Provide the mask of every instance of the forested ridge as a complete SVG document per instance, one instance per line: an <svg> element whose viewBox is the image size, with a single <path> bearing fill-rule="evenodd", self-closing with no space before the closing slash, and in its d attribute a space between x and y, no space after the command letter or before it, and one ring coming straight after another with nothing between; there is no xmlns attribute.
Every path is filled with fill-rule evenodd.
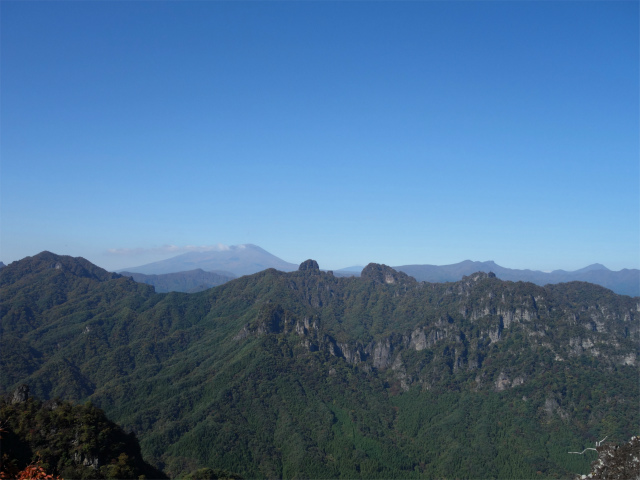
<svg viewBox="0 0 640 480"><path fill-rule="evenodd" d="M482 272L452 283L426 284L383 265L369 264L358 278L340 278L321 271L313 260L301 264L301 271L286 273L270 269L196 294L155 293L152 287L105 271L84 260L43 252L0 269L1 362L0 394L24 383L41 399L60 398L80 402L90 400L126 430L138 435L144 458L173 477L205 467L228 470L248 477L401 478L558 478L588 471L592 457L566 454L607 435L621 443L637 433L639 392L637 367L640 299L617 295L605 288L582 282L544 286L503 281Z"/></svg>

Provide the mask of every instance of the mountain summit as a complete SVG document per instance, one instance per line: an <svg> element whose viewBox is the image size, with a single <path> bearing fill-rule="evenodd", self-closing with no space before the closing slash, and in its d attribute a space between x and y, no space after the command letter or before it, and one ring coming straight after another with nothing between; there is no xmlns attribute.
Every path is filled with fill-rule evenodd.
<svg viewBox="0 0 640 480"><path fill-rule="evenodd" d="M384 283L388 284L401 283L415 283L415 279L407 275L406 273L397 271L386 265L373 263L369 263L362 271L360 277L366 280L371 280L377 283Z"/></svg>

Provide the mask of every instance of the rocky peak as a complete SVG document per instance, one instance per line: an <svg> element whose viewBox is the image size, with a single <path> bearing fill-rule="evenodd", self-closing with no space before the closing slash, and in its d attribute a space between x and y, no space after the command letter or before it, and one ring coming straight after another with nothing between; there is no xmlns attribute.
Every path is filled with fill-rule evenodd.
<svg viewBox="0 0 640 480"><path fill-rule="evenodd" d="M74 257L54 254L48 251L44 251L32 257L27 257L17 262L13 262L9 265L1 269L2 277L0 284L7 283L9 284L25 278L29 275L37 275L48 274L52 269L63 276L89 278L99 281L105 281L120 278L121 275L107 271L93 264L87 260L81 257Z"/></svg>
<svg viewBox="0 0 640 480"><path fill-rule="evenodd" d="M416 282L413 278L402 272L400 272L388 266L383 264L370 263L361 271L361 278L374 281L375 283L398 284L402 284Z"/></svg>
<svg viewBox="0 0 640 480"><path fill-rule="evenodd" d="M301 271L305 271L318 272L320 271L318 263L315 260L309 259L301 263L298 270Z"/></svg>
<svg viewBox="0 0 640 480"><path fill-rule="evenodd" d="M25 384L22 384L14 391L11 402L13 404L19 403L23 403L27 401L29 396L29 386Z"/></svg>

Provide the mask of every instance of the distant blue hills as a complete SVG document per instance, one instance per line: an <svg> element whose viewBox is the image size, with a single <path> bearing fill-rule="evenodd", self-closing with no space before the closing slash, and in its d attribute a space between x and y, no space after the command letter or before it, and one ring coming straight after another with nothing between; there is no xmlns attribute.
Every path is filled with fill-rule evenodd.
<svg viewBox="0 0 640 480"><path fill-rule="evenodd" d="M556 270L549 272L525 269L512 269L503 267L492 261L481 262L477 261L466 260L455 264L438 266L434 265L406 265L392 267L413 277L418 281L437 282L447 282L458 281L464 276L480 271L487 272L493 272L499 279L511 281L525 281L540 285L552 284L575 281L582 281L601 285L619 294L634 296L640 296L640 269L625 269L618 271L613 271L598 263L593 264L575 271Z"/></svg>
<svg viewBox="0 0 640 480"><path fill-rule="evenodd" d="M223 283L235 277L252 274L270 268L285 271L296 271L299 265L283 260L255 245L247 244L226 247L204 252L190 252L164 260L143 265L124 269L119 272L132 277L137 281L153 284L160 291L196 291ZM540 285L552 284L575 281L583 281L603 286L619 294L634 296L640 296L640 270L634 269L610 270L602 264L596 263L574 271L556 270L549 272L525 269L512 269L500 266L493 261L478 261L466 260L458 263L447 265L436 265L420 264L396 266L392 267L409 275L420 281L440 283L458 281L464 276L480 271L488 273L492 272L500 279L510 281L525 281ZM333 271L336 276L359 276L363 267L352 266ZM204 276L205 272L214 272L217 276L209 278Z"/></svg>

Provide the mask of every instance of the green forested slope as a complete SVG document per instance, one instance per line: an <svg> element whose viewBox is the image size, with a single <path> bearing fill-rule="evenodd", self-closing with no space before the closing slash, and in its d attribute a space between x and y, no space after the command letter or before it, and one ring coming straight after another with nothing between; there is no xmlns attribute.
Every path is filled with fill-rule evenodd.
<svg viewBox="0 0 640 480"><path fill-rule="evenodd" d="M5 392L25 381L38 396L93 401L125 428L137 432L145 457L173 476L203 467L222 468L250 477L442 477L502 478L559 477L588 470L591 457L565 454L588 446L603 435L624 442L638 425L638 298L619 296L603 288L580 282L541 287L521 282L503 282L488 274L476 274L454 283L424 284L385 266L370 264L359 278L336 278L307 262L303 271L285 273L270 269L197 294L155 294L152 288L101 270L82 260L45 253L11 264L0 271L0 307L2 332L1 387Z"/></svg>

